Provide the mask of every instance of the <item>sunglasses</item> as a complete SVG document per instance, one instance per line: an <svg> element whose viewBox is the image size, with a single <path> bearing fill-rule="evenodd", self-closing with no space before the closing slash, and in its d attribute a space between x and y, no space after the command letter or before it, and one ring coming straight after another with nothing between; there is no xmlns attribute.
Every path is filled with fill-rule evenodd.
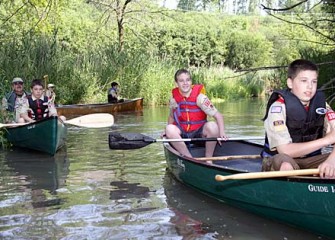
<svg viewBox="0 0 335 240"><path fill-rule="evenodd" d="M23 82L15 82L14 85L23 85Z"/></svg>

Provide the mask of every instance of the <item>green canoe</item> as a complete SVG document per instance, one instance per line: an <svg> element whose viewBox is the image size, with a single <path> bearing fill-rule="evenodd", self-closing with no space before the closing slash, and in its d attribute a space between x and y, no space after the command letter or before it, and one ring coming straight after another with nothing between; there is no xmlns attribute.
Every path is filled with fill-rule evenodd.
<svg viewBox="0 0 335 240"><path fill-rule="evenodd" d="M57 152L56 151L64 145L67 135L67 128L62 122L58 121L58 117L52 117L36 122L21 126L15 127L10 127L6 128L7 132L6 136L9 142L15 146L35 150L53 155Z"/></svg>
<svg viewBox="0 0 335 240"><path fill-rule="evenodd" d="M219 182L214 179L217 174L225 176L233 174L251 172L257 172L261 171L261 159L256 156L260 154L262 146L258 144L249 143L244 141L226 141L222 147L216 147L214 156L240 156L230 160L215 160L212 165L203 160L198 160L194 159L204 156L204 147L192 147L190 149L194 158L189 158L182 156L168 143L164 143L164 147L165 155L169 171L180 181L187 185L200 191L218 200L263 216L325 236L335 238L335 233L334 229L335 223L335 180L320 179L319 177L308 176L300 177L287 177L245 180L228 180Z"/></svg>

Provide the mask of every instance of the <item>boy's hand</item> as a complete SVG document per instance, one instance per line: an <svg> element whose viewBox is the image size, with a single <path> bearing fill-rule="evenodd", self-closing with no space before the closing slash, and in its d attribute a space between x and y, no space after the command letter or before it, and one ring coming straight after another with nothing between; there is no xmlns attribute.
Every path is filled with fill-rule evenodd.
<svg viewBox="0 0 335 240"><path fill-rule="evenodd" d="M219 138L221 138L225 141L229 140L229 138L224 134L226 133L222 133L222 135L221 133ZM222 145L222 140L218 141L218 143L221 147Z"/></svg>
<svg viewBox="0 0 335 240"><path fill-rule="evenodd" d="M319 174L321 178L334 179L335 177L335 159L327 159L326 161L320 164L318 168L320 173Z"/></svg>

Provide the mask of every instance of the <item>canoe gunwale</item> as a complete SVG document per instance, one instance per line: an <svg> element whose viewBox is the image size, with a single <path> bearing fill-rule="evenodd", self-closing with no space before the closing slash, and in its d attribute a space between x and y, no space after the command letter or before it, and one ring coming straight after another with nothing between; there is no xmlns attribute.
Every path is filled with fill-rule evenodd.
<svg viewBox="0 0 335 240"><path fill-rule="evenodd" d="M133 99L130 99L123 102L117 103L106 103L84 104L62 105L55 106L59 115L62 115L66 117L80 116L82 115L96 113L108 113L112 114L120 112L133 112L142 111L143 109L143 98L137 98Z"/></svg>
<svg viewBox="0 0 335 240"><path fill-rule="evenodd" d="M194 164L210 169L216 170L220 172L223 171L226 173L231 174L245 173L252 172L245 170L241 170L222 165L215 164L214 160L212 164L202 160L198 160L194 158L186 157L188 156L183 156L171 146L169 142L164 142L163 145L166 149L184 161L192 162ZM318 183L334 183L335 185L335 179L323 179L319 177L315 176L289 176L285 177L271 177L264 179L261 181L272 180L284 181L295 182ZM251 179L249 180L242 180L245 181L259 181L259 179ZM228 161L236 161L236 159L231 159L233 160L227 160ZM244 141L238 141L241 142L246 142ZM226 160L222 160L222 161L226 161ZM247 160L247 157L246 159L243 160Z"/></svg>
<svg viewBox="0 0 335 240"><path fill-rule="evenodd" d="M133 99L125 100L124 102L112 103L101 103L83 104L72 104L58 105L57 108L78 108L95 107L117 105L122 105L126 103L130 103L135 102L139 100L143 100L143 98L135 98Z"/></svg>

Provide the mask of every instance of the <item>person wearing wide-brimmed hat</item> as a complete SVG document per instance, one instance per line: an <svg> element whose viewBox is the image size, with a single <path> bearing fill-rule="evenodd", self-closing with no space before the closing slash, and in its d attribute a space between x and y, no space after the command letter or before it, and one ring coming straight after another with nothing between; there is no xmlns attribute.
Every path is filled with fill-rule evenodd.
<svg viewBox="0 0 335 240"><path fill-rule="evenodd" d="M2 110L6 122L11 122L13 121L18 122L20 117L19 118L19 114L17 114L16 110L22 103L24 98L26 98L29 93L24 90L24 83L23 79L19 77L15 77L12 81L12 91L8 93L3 97L2 102ZM11 119L10 115L13 115L13 119ZM12 114L8 114L8 112L10 113Z"/></svg>
<svg viewBox="0 0 335 240"><path fill-rule="evenodd" d="M47 89L45 93L45 95L49 98L49 102L55 103L55 101L56 95L54 90L55 86L55 85L50 83L50 84L47 85Z"/></svg>

